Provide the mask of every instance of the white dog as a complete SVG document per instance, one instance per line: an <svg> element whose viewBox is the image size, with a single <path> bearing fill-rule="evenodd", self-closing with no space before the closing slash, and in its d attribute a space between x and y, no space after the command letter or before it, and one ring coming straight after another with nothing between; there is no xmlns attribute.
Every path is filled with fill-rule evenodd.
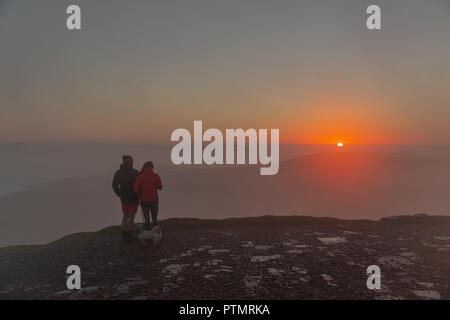
<svg viewBox="0 0 450 320"><path fill-rule="evenodd" d="M157 245L160 243L162 236L162 231L160 226L158 225L154 227L150 230L145 230L142 225L137 226L139 230L138 239L143 243L144 247L146 244L146 240L153 240L153 245Z"/></svg>

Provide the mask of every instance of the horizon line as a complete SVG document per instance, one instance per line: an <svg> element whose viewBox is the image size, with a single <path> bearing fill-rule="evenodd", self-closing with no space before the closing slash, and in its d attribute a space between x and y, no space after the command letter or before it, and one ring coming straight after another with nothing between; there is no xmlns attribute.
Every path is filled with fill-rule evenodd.
<svg viewBox="0 0 450 320"><path fill-rule="evenodd" d="M173 142L147 141L93 141L71 140L40 140L38 141L0 141L0 145L7 145L20 144L24 145L39 144L102 144L131 145L144 145L167 146L172 146L176 144ZM347 147L370 146L376 147L377 146L386 146L393 147L397 146L408 147L450 147L450 143L447 144L443 143L436 143L430 144L422 143L418 144L410 143L369 143L365 144L361 143L347 143L343 146ZM288 142L284 143L279 143L280 146L336 146L336 143L297 143ZM206 141L205 144L209 144ZM269 146L271 144L268 142Z"/></svg>

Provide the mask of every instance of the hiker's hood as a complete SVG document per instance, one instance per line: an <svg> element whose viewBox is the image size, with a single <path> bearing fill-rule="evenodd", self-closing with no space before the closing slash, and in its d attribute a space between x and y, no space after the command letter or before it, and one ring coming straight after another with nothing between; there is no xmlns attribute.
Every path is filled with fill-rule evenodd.
<svg viewBox="0 0 450 320"><path fill-rule="evenodd" d="M149 167L148 167L144 169L143 173L153 173L153 169Z"/></svg>
<svg viewBox="0 0 450 320"><path fill-rule="evenodd" d="M123 163L120 165L120 169L123 170L130 170L133 168L128 164Z"/></svg>

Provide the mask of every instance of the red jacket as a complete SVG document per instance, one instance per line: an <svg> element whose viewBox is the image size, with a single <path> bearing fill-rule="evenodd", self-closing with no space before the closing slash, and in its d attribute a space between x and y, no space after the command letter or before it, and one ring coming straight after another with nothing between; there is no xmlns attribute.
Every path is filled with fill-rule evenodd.
<svg viewBox="0 0 450 320"><path fill-rule="evenodd" d="M153 202L158 201L158 197L157 190L162 190L162 185L161 180L158 174L154 173L152 169L148 167L144 169L144 170L137 178L134 184L134 188L135 192L139 195L141 202Z"/></svg>

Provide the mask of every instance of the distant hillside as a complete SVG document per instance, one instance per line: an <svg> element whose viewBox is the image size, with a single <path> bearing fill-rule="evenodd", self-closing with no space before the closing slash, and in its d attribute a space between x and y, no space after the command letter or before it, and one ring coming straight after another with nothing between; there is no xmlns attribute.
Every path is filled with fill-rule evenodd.
<svg viewBox="0 0 450 320"><path fill-rule="evenodd" d="M381 299L450 299L450 261L448 257L450 250L450 216L410 216L394 217L377 221L305 217L297 216L283 217L265 216L267 217L218 220L172 219L162 221L163 241L159 247L145 246L138 242L121 243L119 227L109 227L97 232L76 233L42 246L17 246L0 249L0 299L7 299ZM78 264L82 272L82 291L68 291L65 285L67 265ZM366 268L374 264L380 266L382 274L382 288L377 292L366 288Z"/></svg>
<svg viewBox="0 0 450 320"><path fill-rule="evenodd" d="M357 153L340 152L308 155L281 163L279 174L275 176L260 176L258 166L220 167L200 168L196 167L156 168L163 180L164 190L160 194L160 218L186 217L209 218L219 218L270 215L297 215L326 216L353 219L378 219L384 216L424 212L436 215L446 215L450 210L450 198L447 193L450 188L450 161L446 158L441 158L385 153ZM31 189L0 198L0 246L29 243L45 243L73 232L97 230L103 226L116 224L121 218L120 203L111 190L112 173L108 175L68 179L36 186ZM137 221L142 220L140 211L137 216Z"/></svg>

